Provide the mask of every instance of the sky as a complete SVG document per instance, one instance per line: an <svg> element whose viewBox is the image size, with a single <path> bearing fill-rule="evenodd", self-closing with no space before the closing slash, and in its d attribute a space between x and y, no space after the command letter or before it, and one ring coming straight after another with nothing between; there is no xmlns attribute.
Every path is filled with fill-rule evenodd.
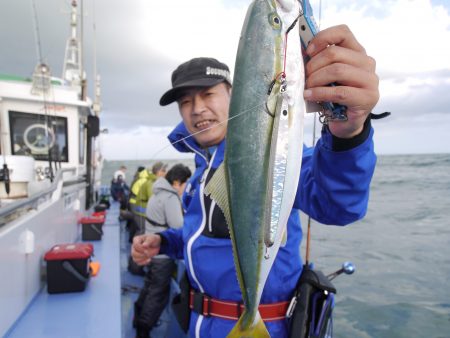
<svg viewBox="0 0 450 338"><path fill-rule="evenodd" d="M181 157L167 141L166 136L181 119L176 104L160 108L158 99L170 86L170 74L181 63L196 56L212 56L228 64L233 72L234 59L242 25L250 0L176 0L166 1L144 0L84 0L84 58L88 79L93 79L95 59L102 83L102 97L101 128L109 131L100 135L104 157L110 160L130 160ZM322 0L313 0L312 5L316 20L324 28L339 24L347 24L358 40L377 63L377 74L380 79L380 99L373 113L391 111L393 116L383 120L373 121L376 153L382 154L449 153L450 146L450 0L387 0L383 1L349 0ZM69 36L70 0L0 0L0 73L30 77L40 55L51 66L53 76L61 77L66 40ZM312 144L313 113L306 118L305 139L307 144ZM37 16L32 12L34 2ZM91 81L89 91L93 92Z"/></svg>

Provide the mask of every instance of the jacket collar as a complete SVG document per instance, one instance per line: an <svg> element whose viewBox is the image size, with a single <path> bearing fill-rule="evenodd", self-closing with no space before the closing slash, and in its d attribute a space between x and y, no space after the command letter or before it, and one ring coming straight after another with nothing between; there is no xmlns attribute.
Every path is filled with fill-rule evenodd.
<svg viewBox="0 0 450 338"><path fill-rule="evenodd" d="M199 158L197 157L199 156L208 163L209 161L210 155L207 149L201 148L199 144L195 140L193 137L188 137L190 134L182 121L175 128L168 136L169 140L174 147L176 149L180 152L192 152L196 154L196 165L198 165ZM223 159L225 144L225 139L217 146L217 153L215 161L217 160L221 162Z"/></svg>
<svg viewBox="0 0 450 338"><path fill-rule="evenodd" d="M190 134L185 126L183 122L180 122L175 128L168 136L169 141L173 146L176 149L180 152L204 152L198 144L193 137L188 137Z"/></svg>

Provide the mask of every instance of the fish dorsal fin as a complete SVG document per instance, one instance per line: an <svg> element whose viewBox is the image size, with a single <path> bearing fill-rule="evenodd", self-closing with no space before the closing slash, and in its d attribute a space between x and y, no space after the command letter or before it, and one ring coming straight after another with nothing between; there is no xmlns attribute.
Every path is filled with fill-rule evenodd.
<svg viewBox="0 0 450 338"><path fill-rule="evenodd" d="M232 224L231 220L231 216L229 204L229 198L228 189L226 181L226 175L224 162L222 162L215 172L213 176L205 187L204 192L206 196L210 195L211 199L213 199L222 211L224 215L228 227L230 230Z"/></svg>

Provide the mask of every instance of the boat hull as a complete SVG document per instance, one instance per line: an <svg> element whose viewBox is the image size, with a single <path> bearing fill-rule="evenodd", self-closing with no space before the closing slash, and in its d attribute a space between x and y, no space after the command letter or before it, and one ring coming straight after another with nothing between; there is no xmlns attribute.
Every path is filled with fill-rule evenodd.
<svg viewBox="0 0 450 338"><path fill-rule="evenodd" d="M35 209L29 210L19 217L0 228L0 276L3 276L0 286L0 333L3 337L45 284L45 265L43 259L45 252L57 243L75 242L79 237L80 231L79 219L84 210L80 210L85 204L86 184L82 183L58 188L52 193L50 198Z"/></svg>

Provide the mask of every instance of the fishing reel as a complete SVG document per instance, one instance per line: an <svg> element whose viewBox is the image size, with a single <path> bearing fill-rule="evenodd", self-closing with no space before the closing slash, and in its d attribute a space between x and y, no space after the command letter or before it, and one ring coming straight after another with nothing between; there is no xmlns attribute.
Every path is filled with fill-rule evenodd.
<svg viewBox="0 0 450 338"><path fill-rule="evenodd" d="M356 269L353 263L349 262L344 262L342 265L342 267L336 271L328 275L327 276L328 280L330 281L334 279L343 273L350 275L354 273Z"/></svg>
<svg viewBox="0 0 450 338"><path fill-rule="evenodd" d="M41 181L50 178L52 174L51 171L52 170L48 167L38 166L35 170L36 177L37 181Z"/></svg>
<svg viewBox="0 0 450 338"><path fill-rule="evenodd" d="M332 315L335 304L335 295L337 291L331 281L332 280L343 273L350 275L355 272L355 266L350 262L345 262L340 269L326 276L319 270L315 270L312 264L308 264L303 267L302 274L288 308L286 315L289 322L289 338L305 337L306 338L319 338L332 337L333 328Z"/></svg>

